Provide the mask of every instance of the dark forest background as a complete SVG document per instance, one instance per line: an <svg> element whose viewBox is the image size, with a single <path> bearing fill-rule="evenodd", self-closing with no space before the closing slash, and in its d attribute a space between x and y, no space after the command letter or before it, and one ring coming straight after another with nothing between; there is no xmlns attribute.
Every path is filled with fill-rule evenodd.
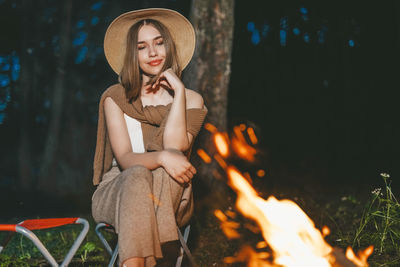
<svg viewBox="0 0 400 267"><path fill-rule="evenodd" d="M398 1L367 2L363 1L280 1L249 0L235 2L234 37L228 98L228 129L242 122L255 126L260 142L260 149L264 157L261 163L269 176L269 182L290 187L308 186L310 191L326 186L336 191L343 187L380 183L379 172L389 172L394 180L393 185L399 187L400 171L399 139L400 135L399 114L399 71L400 5ZM191 2L182 0L146 1L50 0L30 1L0 0L0 194L2 218L37 208L29 202L34 195L44 207L57 206L57 202L48 203L48 195L68 200L72 208L88 209L93 188L91 181L97 122L98 101L102 92L118 79L104 59L102 43L107 26L117 16L126 11L147 7L166 7L174 9L189 17Z"/></svg>
<svg viewBox="0 0 400 267"><path fill-rule="evenodd" d="M273 166L279 165L299 173L319 168L314 177L317 183L336 184L369 184L379 180L379 172L389 172L394 178L394 186L398 186L396 179L399 175L399 121L400 107L398 103L400 86L398 79L399 67L400 7L397 1L374 2L350 1L278 1L265 1L262 6L256 1L236 2L235 36L229 102L230 121L234 123L238 118L253 120L261 129L263 146ZM253 21L259 32L260 38L250 30L244 26Z"/></svg>

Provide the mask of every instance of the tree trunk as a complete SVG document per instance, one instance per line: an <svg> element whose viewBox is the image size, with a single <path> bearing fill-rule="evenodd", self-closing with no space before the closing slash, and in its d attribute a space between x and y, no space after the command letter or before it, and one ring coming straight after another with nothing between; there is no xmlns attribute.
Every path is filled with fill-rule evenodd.
<svg viewBox="0 0 400 267"><path fill-rule="evenodd" d="M65 92L66 76L65 69L71 41L71 27L72 5L72 0L66 0L63 8L64 18L62 18L60 33L60 51L58 56L58 60L56 63L57 69L51 106L51 112L48 133L46 140L40 171L40 175L38 185L41 191L53 192L56 186L57 177L49 177L50 171L54 162L54 159L58 146L60 131L60 125L62 117L64 90Z"/></svg>
<svg viewBox="0 0 400 267"><path fill-rule="evenodd" d="M196 90L203 96L206 105L208 109L208 113L206 121L214 125L221 131L227 131L227 102L228 88L231 69L230 67L234 24L234 0L192 0L192 4L190 18L196 32L196 49L195 54L184 75L184 80L186 87ZM199 168L198 172L201 179L205 181L207 185L212 186L214 183L213 171L215 167L205 166L203 163ZM209 152L213 151L213 146L211 141L209 135L200 135L197 145Z"/></svg>

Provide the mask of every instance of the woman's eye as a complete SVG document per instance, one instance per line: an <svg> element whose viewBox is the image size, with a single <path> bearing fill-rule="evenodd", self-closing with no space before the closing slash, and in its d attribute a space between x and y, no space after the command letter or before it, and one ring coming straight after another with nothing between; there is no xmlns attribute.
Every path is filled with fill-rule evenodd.
<svg viewBox="0 0 400 267"><path fill-rule="evenodd" d="M163 41L159 41L155 44L159 45L163 45L165 43Z"/></svg>
<svg viewBox="0 0 400 267"><path fill-rule="evenodd" d="M138 46L138 50L143 50L145 47L146 46Z"/></svg>

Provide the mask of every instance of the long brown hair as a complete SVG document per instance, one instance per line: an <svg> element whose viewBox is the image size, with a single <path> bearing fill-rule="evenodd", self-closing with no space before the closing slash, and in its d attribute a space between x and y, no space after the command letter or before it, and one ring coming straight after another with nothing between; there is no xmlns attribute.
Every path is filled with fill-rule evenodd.
<svg viewBox="0 0 400 267"><path fill-rule="evenodd" d="M167 28L163 24L156 20L150 19L145 19L139 21L131 26L127 34L126 51L123 66L119 78L121 85L125 88L126 96L129 101L134 101L139 97L142 84L142 72L139 66L138 57L138 49L137 45L138 41L138 33L143 25L152 25L158 30L163 38L163 40L166 50L166 60L160 73L171 67L179 78L181 75L181 69L178 63L176 47L174 43L171 35ZM157 80L159 75L151 78L148 84L152 84Z"/></svg>

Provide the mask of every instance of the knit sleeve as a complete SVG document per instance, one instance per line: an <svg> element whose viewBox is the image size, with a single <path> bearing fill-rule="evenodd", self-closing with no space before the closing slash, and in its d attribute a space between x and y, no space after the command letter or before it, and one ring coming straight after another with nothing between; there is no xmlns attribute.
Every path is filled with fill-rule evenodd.
<svg viewBox="0 0 400 267"><path fill-rule="evenodd" d="M186 113L187 119L187 131L195 137L196 137L200 130L207 114L207 109L205 108L201 109L197 108L193 109L188 109Z"/></svg>

